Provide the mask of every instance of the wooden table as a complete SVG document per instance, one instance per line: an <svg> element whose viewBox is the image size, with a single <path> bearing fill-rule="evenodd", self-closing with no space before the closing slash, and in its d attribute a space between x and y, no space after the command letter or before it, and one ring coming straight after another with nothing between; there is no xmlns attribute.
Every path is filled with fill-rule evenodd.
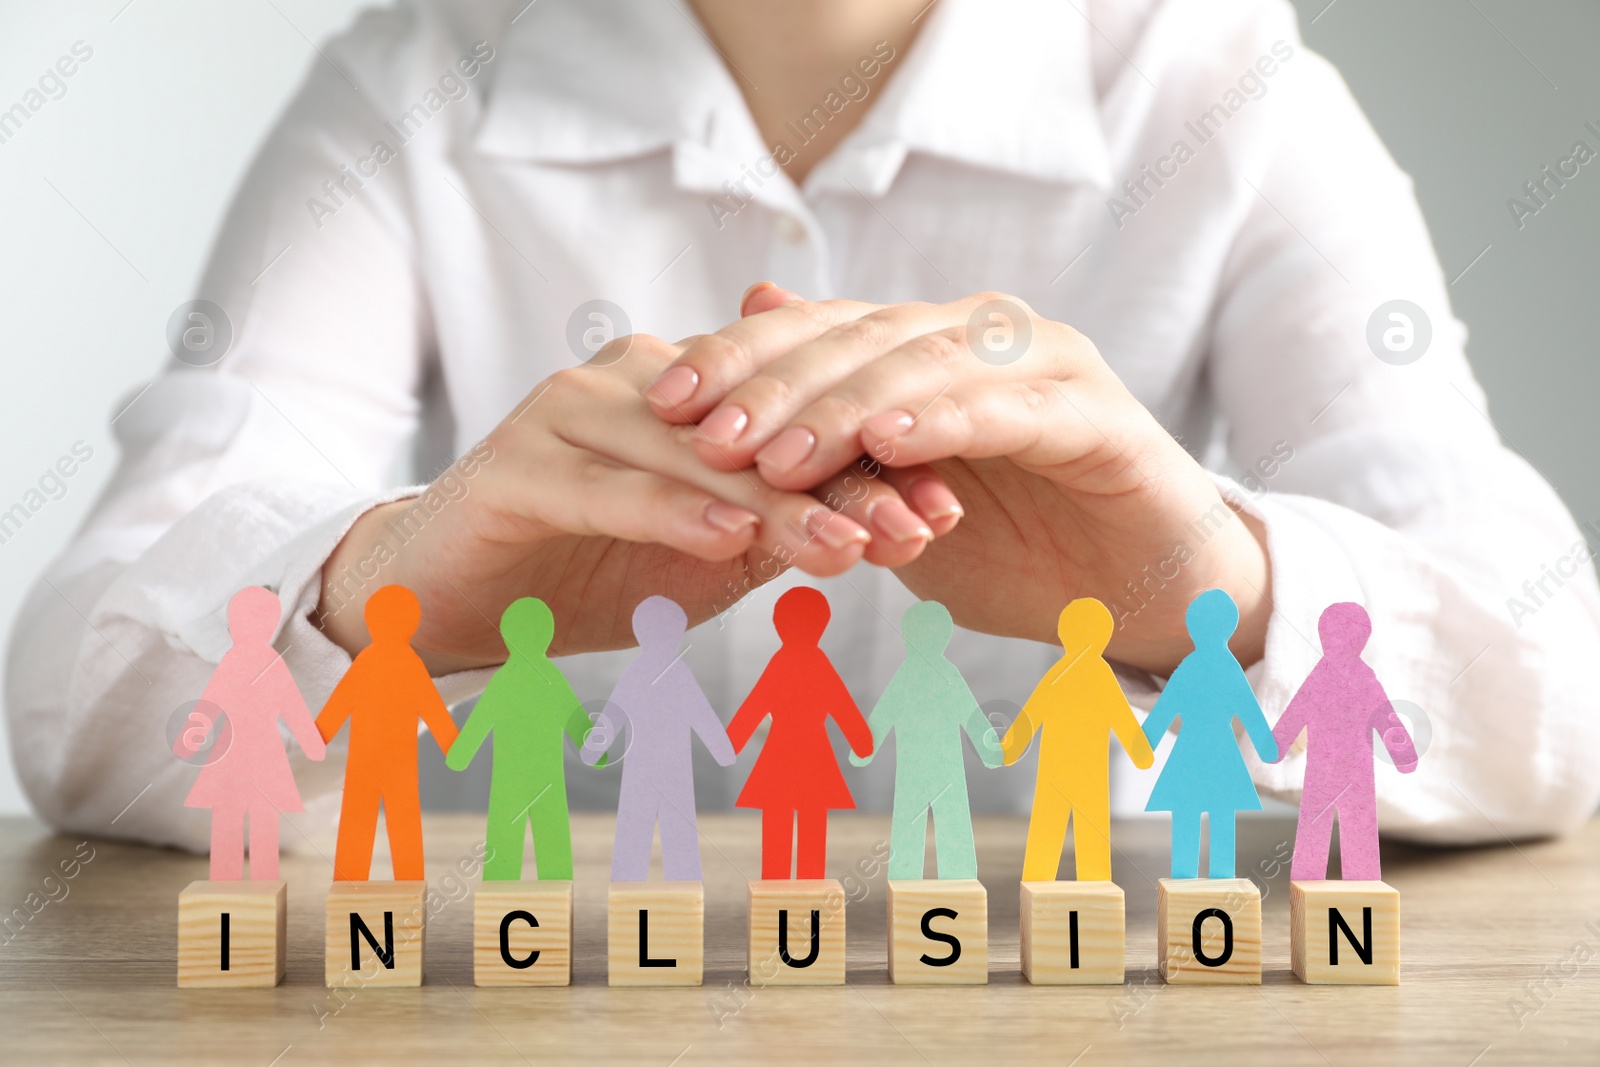
<svg viewBox="0 0 1600 1067"><path fill-rule="evenodd" d="M288 977L283 987L259 991L178 990L175 986L176 901L181 888L206 874L205 860L176 852L54 836L27 819L0 820L0 905L23 909L0 945L0 1061L227 1062L250 1065L394 1061L686 1065L701 1063L1127 1063L1420 1064L1600 1063L1600 819L1563 841L1450 852L1386 847L1385 877L1403 893L1403 985L1395 987L1307 987L1289 972L1287 863L1293 826L1271 817L1240 822L1240 874L1252 874L1264 889L1265 977L1262 987L1167 987L1154 973L1155 879L1166 873L1168 835L1161 821L1121 824L1115 876L1127 893L1129 974L1123 987L1032 987L1018 970L1018 881L1026 823L1014 818L978 819L981 876L990 890L991 984L964 988L895 987L887 982L883 874L848 911L849 973L846 987L743 991L745 881L758 867L758 823L740 813L702 818L706 884L707 983L700 989L612 990L605 985L604 907L612 825L608 816L576 816L577 910L575 985L558 990L478 990L472 986L468 887L429 924L425 986L416 990L357 990L346 1004L323 986L322 925L333 841L306 842L283 863L290 894ZM435 887L481 838L481 817L433 816L426 825L429 880ZM887 839L887 818L840 813L831 823L830 866L841 877ZM59 863L91 853L68 882Z"/></svg>

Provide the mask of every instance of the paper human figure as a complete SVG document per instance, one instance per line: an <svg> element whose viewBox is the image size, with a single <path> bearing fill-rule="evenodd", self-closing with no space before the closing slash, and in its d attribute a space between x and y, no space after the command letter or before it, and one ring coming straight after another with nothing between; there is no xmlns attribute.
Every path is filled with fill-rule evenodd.
<svg viewBox="0 0 1600 1067"><path fill-rule="evenodd" d="M1003 744L1007 764L1020 760L1036 732L1041 734L1038 769L1022 876L1023 881L1055 881L1069 820L1072 826L1077 880L1110 881L1112 874L1111 854L1108 738L1114 734L1139 769L1151 767L1154 754L1104 654L1114 629L1113 616L1101 601L1086 597L1074 600L1060 612L1057 629L1064 653L1039 682L1005 736Z"/></svg>
<svg viewBox="0 0 1600 1067"><path fill-rule="evenodd" d="M825 878L828 810L853 808L855 803L836 761L827 729L829 718L836 721L857 756L872 752L872 731L818 642L831 616L825 595L813 587L796 587L784 593L775 604L774 624L782 643L726 730L736 752L742 751L762 721L772 716L768 734L736 806L762 809L762 879Z"/></svg>
<svg viewBox="0 0 1600 1067"><path fill-rule="evenodd" d="M515 601L503 612L500 627L508 653L507 662L494 674L447 755L447 767L464 771L489 734L493 735L493 761L486 831L485 881L521 880L526 839L531 831L539 880L570 880L573 876L571 832L563 759L565 738L581 749L590 728L590 720L563 674L546 656L554 631L553 613L541 599L526 596Z"/></svg>
<svg viewBox="0 0 1600 1067"><path fill-rule="evenodd" d="M381 804L391 848L393 878L404 882L425 879L418 777L418 719L425 723L441 750L449 751L458 731L427 669L409 643L422 618L416 594L402 585L387 585L373 592L365 607L364 617L373 641L358 654L315 721L323 739L330 742L348 718L351 723L344 789L336 849L334 879L341 881L369 879L377 818Z"/></svg>
<svg viewBox="0 0 1600 1067"><path fill-rule="evenodd" d="M1261 803L1233 730L1235 718L1242 724L1263 763L1278 758L1278 745L1239 663L1227 645L1239 622L1238 607L1225 591L1213 588L1198 595L1187 608L1186 625L1195 648L1176 668L1144 724L1144 734L1154 749L1176 718L1182 720L1171 752L1158 778L1145 810L1172 812L1172 878L1197 878L1202 813L1209 817L1209 873L1211 878L1232 878L1235 870L1235 815L1238 810L1260 810Z"/></svg>
<svg viewBox="0 0 1600 1067"><path fill-rule="evenodd" d="M977 864L961 739L964 730L987 767L1000 767L1001 751L997 735L956 667L944 655L954 630L950 612L939 602L925 601L910 606L902 616L901 630L908 654L868 717L875 754L892 731L896 740L896 767L888 878L897 880L923 878L926 825L931 814L934 826L937 876L944 879L976 879ZM874 755L849 757L855 766L866 766Z"/></svg>
<svg viewBox="0 0 1600 1067"><path fill-rule="evenodd" d="M210 864L211 881L243 880L245 865L245 828L248 819L250 877L256 880L278 880L280 813L304 810L279 730L280 719L309 758L319 762L326 755L324 742L289 670L271 642L282 615L277 597L266 589L252 585L237 592L228 603L227 619L232 646L223 656L173 749L180 758L191 759L215 732L226 729L226 747L205 763L184 805L212 809Z"/></svg>
<svg viewBox="0 0 1600 1067"><path fill-rule="evenodd" d="M1352 880L1381 880L1372 739L1375 730L1400 773L1411 773L1419 761L1413 742L1372 669L1360 657L1372 631L1367 611L1357 603L1335 603L1323 611L1318 626L1323 655L1291 701L1272 732L1284 756L1303 729L1307 734L1305 774L1291 872L1293 880L1325 880L1335 814L1338 821L1342 878Z"/></svg>
<svg viewBox="0 0 1600 1067"><path fill-rule="evenodd" d="M737 757L721 723L687 664L678 656L688 620L681 606L666 597L652 595L635 608L632 623L640 654L626 667L583 746L581 759L592 766L624 736L620 791L611 872L612 881L645 881L648 875L652 838L659 824L664 878L669 881L700 881L702 874L696 817L692 754L693 737L697 736L721 766L731 766Z"/></svg>

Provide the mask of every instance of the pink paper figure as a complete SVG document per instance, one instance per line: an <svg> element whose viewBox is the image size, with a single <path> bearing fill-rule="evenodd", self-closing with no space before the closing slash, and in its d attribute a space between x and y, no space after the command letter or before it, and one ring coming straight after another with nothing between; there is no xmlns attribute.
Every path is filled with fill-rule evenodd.
<svg viewBox="0 0 1600 1067"><path fill-rule="evenodd" d="M281 617L278 597L264 588L250 585L232 596L228 609L228 629L233 642L210 679L191 718L200 717L193 727L180 731L173 752L181 758L192 758L224 716L230 739L225 750L203 766L184 806L212 808L210 880L243 880L245 861L245 824L248 817L250 874L253 880L277 880L279 873L279 813L304 810L277 725L280 717L310 760L321 761L326 748L288 667L270 643Z"/></svg>
<svg viewBox="0 0 1600 1067"><path fill-rule="evenodd" d="M1341 850L1341 874L1345 880L1381 880L1371 731L1377 731L1399 771L1410 774L1419 762L1413 742L1376 676L1360 655L1371 633L1371 620L1361 604L1337 602L1323 611L1318 624L1323 656L1294 696L1273 731L1282 755L1303 730L1308 731L1305 774L1291 872L1293 880L1325 880L1336 812Z"/></svg>
<svg viewBox="0 0 1600 1067"><path fill-rule="evenodd" d="M584 763L594 766L626 731L611 877L612 881L645 881L648 875L652 838L659 824L664 878L669 881L698 881L702 878L693 777L692 744L696 734L720 766L731 766L737 758L725 729L679 651L687 625L687 615L677 603L663 596L651 596L636 607L631 621L641 652L625 669L579 753Z"/></svg>

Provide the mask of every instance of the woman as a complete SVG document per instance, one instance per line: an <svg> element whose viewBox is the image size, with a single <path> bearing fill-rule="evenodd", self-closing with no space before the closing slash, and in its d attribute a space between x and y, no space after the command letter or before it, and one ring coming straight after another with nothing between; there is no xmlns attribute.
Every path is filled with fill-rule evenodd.
<svg viewBox="0 0 1600 1067"><path fill-rule="evenodd" d="M726 729L735 753L741 752L762 722L771 716L772 724L759 756L737 801L737 806L762 809L762 879L818 879L826 877L826 843L828 810L855 808L852 795L840 771L826 726L831 719L838 723L856 756L865 757L873 751L873 733L840 677L818 645L831 613L825 595L813 588L797 587L780 596L774 612L774 625L783 643ZM798 821L798 843L795 847L795 828Z"/></svg>
<svg viewBox="0 0 1600 1067"><path fill-rule="evenodd" d="M275 642L315 704L366 640L360 605L388 581L415 588L425 609L416 644L451 702L476 694L504 652L491 621L518 595L541 596L562 621L559 656L581 699L602 699L625 661L592 654L632 643L622 605L665 594L700 624L691 653L715 707L748 688L762 639L736 617L804 573L853 606L833 625L843 677L877 692L899 661L892 621L914 597L943 601L963 628L950 652L982 701L1024 699L1016 681L1043 675L1061 606L1082 595L1102 599L1118 621L1109 649L1134 702L1146 705L1187 649L1182 608L1202 589L1224 588L1242 609L1233 645L1265 707L1280 708L1317 659L1304 635L1327 603L1362 601L1374 617L1374 669L1433 719L1436 745L1415 775L1378 782L1385 827L1439 842L1565 831L1595 809L1600 732L1583 669L1600 651L1600 592L1587 569L1529 618L1507 615L1505 598L1580 539L1550 487L1494 437L1412 192L1331 67L1304 49L1285 0L1091 0L1086 4L927 0L416 2L368 15L322 52L240 190L201 291L235 326L231 350L180 359L116 418L124 466L79 539L30 601L12 653L8 708L25 788L52 823L198 845L205 835L162 785L117 819L152 777L166 711L192 697L224 646L223 599L245 583L276 588L287 620ZM1303 759L1251 770L1268 791L1294 796ZM304 781L308 805L331 814L336 780ZM855 790L864 803L888 807L886 775ZM396 487L414 454L424 486ZM702 775L702 805L728 800Z"/></svg>
<svg viewBox="0 0 1600 1067"><path fill-rule="evenodd" d="M325 744L290 672L269 641L279 621L279 604L270 591L250 585L234 595L228 603L228 628L233 641L194 708L200 719L181 731L172 750L182 760L192 760L214 732L213 745L185 802L186 807L211 809L210 879L218 882L245 878L245 829L248 820L250 873L253 880L277 880L279 868L279 818L282 813L304 810L280 735L280 721L311 761L324 759Z"/></svg>
<svg viewBox="0 0 1600 1067"><path fill-rule="evenodd" d="M1210 589L1190 603L1186 617L1194 649L1175 670L1144 724L1145 736L1153 750L1176 719L1181 723L1174 744L1148 801L1147 810L1172 812L1171 877L1197 878L1202 813L1208 817L1210 878L1233 878L1235 873L1235 817L1238 810L1259 810L1262 806L1233 732L1236 719L1244 728L1263 763L1276 762L1281 752L1244 673L1227 644L1239 622L1239 610L1225 592Z"/></svg>

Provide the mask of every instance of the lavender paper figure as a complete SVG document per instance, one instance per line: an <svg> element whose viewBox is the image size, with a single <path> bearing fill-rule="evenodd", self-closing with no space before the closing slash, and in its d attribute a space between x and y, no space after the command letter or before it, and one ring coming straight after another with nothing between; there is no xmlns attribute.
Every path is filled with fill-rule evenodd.
<svg viewBox="0 0 1600 1067"><path fill-rule="evenodd" d="M1335 814L1337 814L1341 851L1341 875L1346 880L1381 880L1371 733L1376 730L1400 773L1413 772L1419 760L1413 742L1376 676L1360 655L1371 633L1371 620L1361 604L1335 603L1322 612L1318 629L1324 654L1290 702L1273 731L1281 753L1285 753L1304 728L1308 732L1305 774L1291 872L1293 880L1325 880Z"/></svg>
<svg viewBox="0 0 1600 1067"><path fill-rule="evenodd" d="M664 877L670 881L699 881L702 877L693 782L692 735L697 735L721 766L731 766L737 757L725 730L688 666L677 657L688 620L681 606L666 597L652 595L636 607L631 623L641 651L623 672L580 753L584 763L593 766L621 735L626 734L612 867L612 881L642 881L647 880L653 831L659 823Z"/></svg>

